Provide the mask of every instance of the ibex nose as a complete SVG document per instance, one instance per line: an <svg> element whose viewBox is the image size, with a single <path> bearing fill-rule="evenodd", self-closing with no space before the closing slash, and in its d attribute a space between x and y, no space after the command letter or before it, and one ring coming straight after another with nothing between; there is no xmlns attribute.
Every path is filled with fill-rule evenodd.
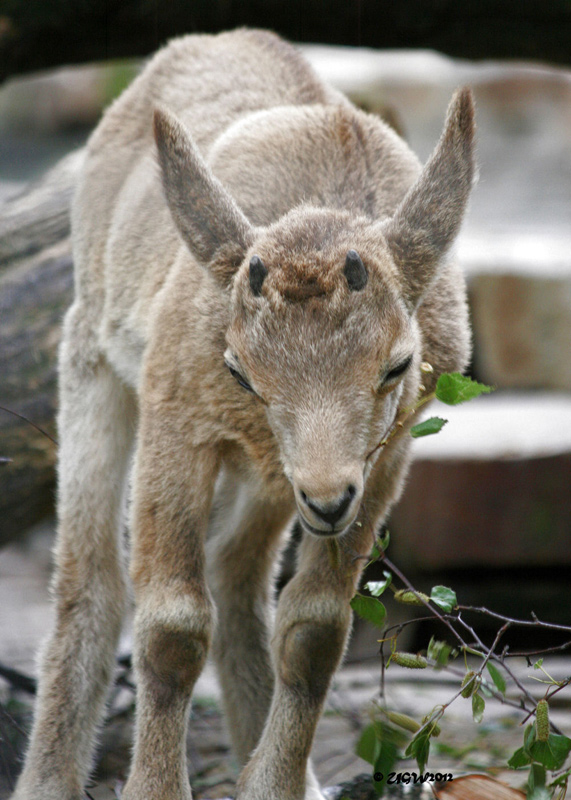
<svg viewBox="0 0 571 800"><path fill-rule="evenodd" d="M310 497L302 490L300 490L300 495L303 502L320 520L333 527L345 514L355 496L357 491L355 485L351 484L346 487L342 495L327 503L320 503Z"/></svg>

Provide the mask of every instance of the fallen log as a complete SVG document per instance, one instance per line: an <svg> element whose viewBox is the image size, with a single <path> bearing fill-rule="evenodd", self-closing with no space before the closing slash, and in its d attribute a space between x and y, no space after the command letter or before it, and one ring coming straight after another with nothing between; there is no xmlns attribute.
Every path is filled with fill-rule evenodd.
<svg viewBox="0 0 571 800"><path fill-rule="evenodd" d="M21 193L5 201L0 207L0 456L4 460L0 465L0 545L14 538L53 509L55 480L55 459L56 365L61 319L72 298L72 269L69 210L75 182L84 156L81 150L66 157L39 181L30 185Z"/></svg>

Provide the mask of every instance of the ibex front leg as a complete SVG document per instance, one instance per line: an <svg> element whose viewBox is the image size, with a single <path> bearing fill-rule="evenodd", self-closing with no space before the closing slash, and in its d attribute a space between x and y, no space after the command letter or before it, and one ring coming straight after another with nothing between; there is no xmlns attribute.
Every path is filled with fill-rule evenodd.
<svg viewBox="0 0 571 800"><path fill-rule="evenodd" d="M203 538L216 470L216 459L213 452L204 448L194 449L188 442L188 421L175 414L169 416L154 408L143 411L139 451L137 455L134 502L132 575L136 602L135 625L135 663L137 682L137 713L134 758L131 773L123 794L124 800L191 800L186 763L185 742L189 701L194 684L203 666L210 642L213 622L213 608L204 578Z"/></svg>
<svg viewBox="0 0 571 800"><path fill-rule="evenodd" d="M322 795L307 763L317 725L331 678L339 664L343 654L351 619L350 602L364 562L355 559L355 542L350 539L341 540L338 564L333 562L327 541L306 536L302 543L298 573L285 588L280 597L272 646L272 653L276 675L276 686L267 724L259 745L239 780L237 798L244 800L320 800ZM370 549L370 536L363 550Z"/></svg>

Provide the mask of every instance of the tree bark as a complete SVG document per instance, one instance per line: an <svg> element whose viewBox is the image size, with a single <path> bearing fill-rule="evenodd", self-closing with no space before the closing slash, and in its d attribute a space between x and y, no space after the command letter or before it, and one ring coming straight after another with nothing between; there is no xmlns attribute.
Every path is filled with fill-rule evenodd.
<svg viewBox="0 0 571 800"><path fill-rule="evenodd" d="M269 28L294 41L385 48L430 48L455 57L528 59L568 64L570 59L571 23L571 6L567 0L458 0L326 0L222 0L171 0L167 3L154 0L65 0L5 0L0 15L0 81L11 75L60 65L113 58L148 55L173 36L195 32L214 32L243 25Z"/></svg>
<svg viewBox="0 0 571 800"><path fill-rule="evenodd" d="M48 436L55 437L56 383L56 365L61 319L72 298L73 275L69 232L70 228L69 209L76 178L82 162L82 150L69 155L41 180L27 188L21 195L4 202L0 208L0 392L0 545L19 535L22 531L53 509L54 498L56 445ZM30 424L26 419L45 430L49 436Z"/></svg>

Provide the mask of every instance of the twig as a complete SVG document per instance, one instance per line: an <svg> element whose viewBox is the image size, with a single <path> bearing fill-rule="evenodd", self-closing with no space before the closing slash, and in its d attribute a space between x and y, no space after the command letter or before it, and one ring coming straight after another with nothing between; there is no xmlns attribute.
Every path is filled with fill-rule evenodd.
<svg viewBox="0 0 571 800"><path fill-rule="evenodd" d="M527 652L523 654L510 653L507 645L500 655L495 652L503 635L510 627L519 625L534 626L567 630L567 626L556 625L540 622L534 615L534 621L518 620L490 611L483 607L459 606L457 615L442 614L420 595L400 570L382 553L378 560L384 562L387 566L403 583L411 591L415 594L435 617L448 627L465 652L472 653L483 659L478 672L486 687L494 697L504 704L527 713L524 723L535 711L536 701L506 662L507 657L528 656ZM517 687L521 693L520 702L515 702L507 698L481 675L490 660L499 663ZM500 620L504 623L497 632L491 647L485 645L471 625L462 618L461 610L479 612ZM396 637L406 625L427 620L428 615L407 620L386 628L380 645L381 669L380 696L384 698L385 682L384 643L387 638L395 638L386 636L390 631L397 630ZM455 628L453 622L460 624L473 638L473 643L467 643ZM462 688L442 707L443 711L461 695ZM553 695L571 682L570 678L557 687L549 696ZM548 648L548 652L565 649L571 641L558 647ZM555 733L561 734L561 730L550 721L550 726ZM454 674L456 670L447 665L446 669ZM531 709L526 705L524 698L531 704Z"/></svg>
<svg viewBox="0 0 571 800"><path fill-rule="evenodd" d="M571 633L571 626L557 624L544 622L538 619L534 612L531 612L532 620L524 620L514 619L489 610L484 607L478 607L472 606L460 605L457 607L461 610L484 614L514 625L530 626L535 627L546 627L550 629L566 631Z"/></svg>
<svg viewBox="0 0 571 800"><path fill-rule="evenodd" d="M499 663L509 676L525 698L532 704L532 710L528 709L523 702L519 707L527 712L527 716L524 721L534 713L536 704L535 698L529 692L507 664L505 662L505 650L501 657L494 652L500 639L503 634L512 624L512 620L507 620L497 633L491 648L487 648L477 635L471 626L462 619L459 612L457 618L458 622L464 626L473 636L478 645L482 650L481 655L485 658L477 673L481 676L484 669L487 663L490 659ZM494 695L500 701L509 705L517 705L510 702L499 692L497 692L488 686L488 688ZM557 733L561 734L560 730L550 722L552 729Z"/></svg>
<svg viewBox="0 0 571 800"><path fill-rule="evenodd" d="M380 555L380 560L384 562L390 570L394 572L410 591L412 591L422 602L425 607L451 631L454 636L464 648L468 647L458 632L446 617L441 614L437 609L422 598L417 591L404 575L387 557L384 553Z"/></svg>
<svg viewBox="0 0 571 800"><path fill-rule="evenodd" d="M436 392L434 391L420 399L413 405L404 409L397 414L389 430L384 437L366 456L366 461L378 450L385 447L392 439L398 435L402 435L405 429L405 423L423 406L436 398Z"/></svg>
<svg viewBox="0 0 571 800"><path fill-rule="evenodd" d="M553 687L553 691L547 693L546 699L549 700L557 693L571 684L571 677L560 682L559 685L554 688Z"/></svg>
<svg viewBox="0 0 571 800"><path fill-rule="evenodd" d="M0 410L4 411L26 422L32 426L37 430L44 435L49 439L58 447L58 442L46 431L31 420L25 416L21 414L10 409L0 405Z"/></svg>
<svg viewBox="0 0 571 800"><path fill-rule="evenodd" d="M560 645L533 651L509 652L509 658L517 657L530 658L536 656L553 653L571 648L571 640L569 640Z"/></svg>

